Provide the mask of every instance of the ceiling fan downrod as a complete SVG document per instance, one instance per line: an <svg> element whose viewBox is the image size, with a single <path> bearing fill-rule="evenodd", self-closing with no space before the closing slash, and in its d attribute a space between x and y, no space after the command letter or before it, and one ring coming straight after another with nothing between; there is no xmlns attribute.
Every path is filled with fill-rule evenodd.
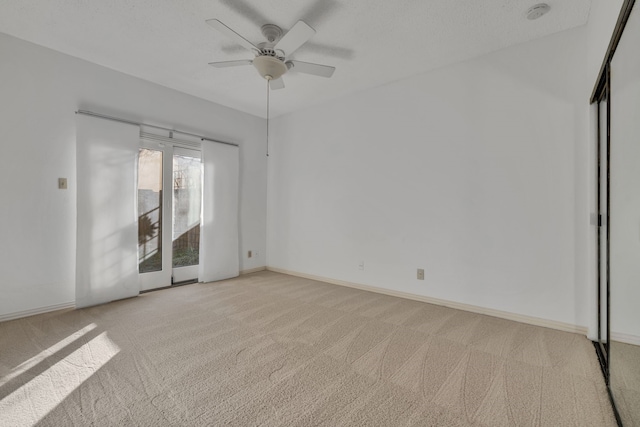
<svg viewBox="0 0 640 427"><path fill-rule="evenodd" d="M267 81L267 92L266 119L266 156L269 157L269 120L270 88L270 80L273 78L270 76L266 76L265 78Z"/></svg>

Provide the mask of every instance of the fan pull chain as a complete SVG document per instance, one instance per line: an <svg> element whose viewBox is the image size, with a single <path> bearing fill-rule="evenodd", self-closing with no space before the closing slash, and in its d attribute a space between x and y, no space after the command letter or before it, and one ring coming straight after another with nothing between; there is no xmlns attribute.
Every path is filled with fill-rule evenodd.
<svg viewBox="0 0 640 427"><path fill-rule="evenodd" d="M269 88L270 81L271 80L267 79L267 103L266 112L267 120L266 127L267 131L266 136L266 145L267 143L266 152L266 156L269 157L269 104L270 86Z"/></svg>

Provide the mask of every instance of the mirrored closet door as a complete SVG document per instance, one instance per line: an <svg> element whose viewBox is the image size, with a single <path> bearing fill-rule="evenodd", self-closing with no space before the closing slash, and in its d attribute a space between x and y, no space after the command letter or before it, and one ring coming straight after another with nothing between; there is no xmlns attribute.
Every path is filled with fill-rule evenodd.
<svg viewBox="0 0 640 427"><path fill-rule="evenodd" d="M600 355L606 380L619 423L624 426L640 426L640 47L640 6L634 5L635 0L626 0L623 6L592 100L597 105L600 149L598 158L599 180L598 191L599 209L602 216L598 233L600 250L599 301L599 338L596 344Z"/></svg>
<svg viewBox="0 0 640 427"><path fill-rule="evenodd" d="M611 225L610 230L610 278L611 284L610 315L610 350L609 377L610 389L623 425L628 426L640 426L640 6L636 5L631 11L610 66L610 135L611 139L610 158Z"/></svg>

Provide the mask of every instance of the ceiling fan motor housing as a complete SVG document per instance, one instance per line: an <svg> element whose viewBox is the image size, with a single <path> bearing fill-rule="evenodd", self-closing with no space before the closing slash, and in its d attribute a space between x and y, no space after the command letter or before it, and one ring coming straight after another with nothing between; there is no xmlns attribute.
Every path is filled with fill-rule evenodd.
<svg viewBox="0 0 640 427"><path fill-rule="evenodd" d="M281 60L284 60L284 53L281 51L272 49L272 48L267 46L267 43L262 43L257 46L259 49L259 55L262 56L270 56L278 58Z"/></svg>

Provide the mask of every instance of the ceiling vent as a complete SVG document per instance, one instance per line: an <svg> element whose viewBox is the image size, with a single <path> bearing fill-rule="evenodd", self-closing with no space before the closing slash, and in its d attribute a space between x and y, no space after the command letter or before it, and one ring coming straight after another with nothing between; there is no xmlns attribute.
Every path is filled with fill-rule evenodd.
<svg viewBox="0 0 640 427"><path fill-rule="evenodd" d="M527 12L527 19L532 20L538 19L548 12L550 11L550 6L548 4L544 3L540 3L530 8Z"/></svg>

